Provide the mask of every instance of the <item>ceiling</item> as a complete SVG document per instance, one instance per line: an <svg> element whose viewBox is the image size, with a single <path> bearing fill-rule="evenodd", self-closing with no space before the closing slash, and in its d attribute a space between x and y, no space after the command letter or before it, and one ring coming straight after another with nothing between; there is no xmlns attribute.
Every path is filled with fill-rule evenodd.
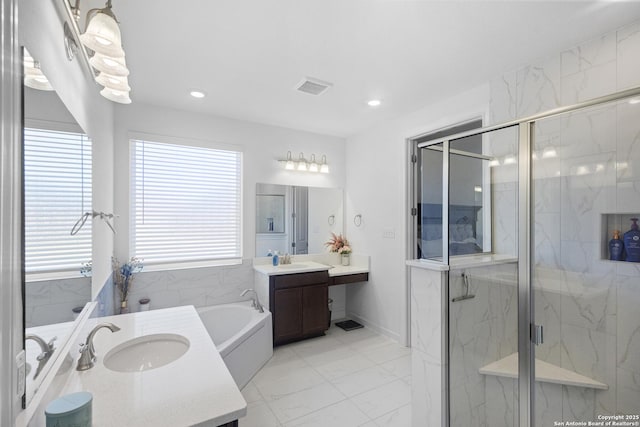
<svg viewBox="0 0 640 427"><path fill-rule="evenodd" d="M518 1L339 0L191 0L184 2L161 0L115 1L113 8L121 23L123 42L130 71L131 97L134 103L144 103L340 136L350 136L382 120L402 115L441 99L481 84L502 73L549 54L555 53L638 19L640 15L640 2ZM306 75L333 83L333 87L319 97L298 92L293 89ZM204 99L194 99L188 93L194 87L208 93ZM375 109L366 105L371 98L381 99L383 104Z"/></svg>

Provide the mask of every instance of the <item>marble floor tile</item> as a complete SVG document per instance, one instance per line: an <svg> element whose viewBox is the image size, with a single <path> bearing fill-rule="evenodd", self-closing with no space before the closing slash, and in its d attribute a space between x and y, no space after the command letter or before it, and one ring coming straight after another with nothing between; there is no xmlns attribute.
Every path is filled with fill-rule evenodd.
<svg viewBox="0 0 640 427"><path fill-rule="evenodd" d="M244 417L239 419L239 427L278 427L282 426L269 407L264 401L259 401L247 405L247 415Z"/></svg>
<svg viewBox="0 0 640 427"><path fill-rule="evenodd" d="M370 418L374 419L411 403L411 388L403 381L399 379L397 380L360 394L350 399Z"/></svg>
<svg viewBox="0 0 640 427"><path fill-rule="evenodd" d="M349 375L332 380L331 383L344 394L349 397L368 391L374 388L391 382L398 379L398 377L390 373L380 366L372 366L374 367L364 369Z"/></svg>
<svg viewBox="0 0 640 427"><path fill-rule="evenodd" d="M296 419L285 424L285 427L325 427L329 426L334 427L349 427L358 426L371 420L354 404L350 400L345 400L338 403L331 405L305 416Z"/></svg>
<svg viewBox="0 0 640 427"><path fill-rule="evenodd" d="M373 361L378 364L390 361L401 357L410 355L410 348L401 346L394 342L389 342L391 343L385 345L376 347L362 353L367 357Z"/></svg>
<svg viewBox="0 0 640 427"><path fill-rule="evenodd" d="M333 326L326 336L277 347L273 356L243 389L242 393L248 403L247 415L240 420L240 426L245 427L317 426L348 427L410 426L405 421L411 417L410 400L411 379L412 375L409 349L366 328L347 332Z"/></svg>
<svg viewBox="0 0 640 427"><path fill-rule="evenodd" d="M374 363L369 359L357 353L355 356L348 357L317 366L314 367L322 376L328 380L333 380L362 370L374 366Z"/></svg>
<svg viewBox="0 0 640 427"><path fill-rule="evenodd" d="M376 424L381 427L412 427L411 410L411 404L401 407L382 416L375 419Z"/></svg>
<svg viewBox="0 0 640 427"><path fill-rule="evenodd" d="M267 403L271 409L281 423L285 423L306 415L345 399L345 397L340 391L330 384L325 382L319 385L291 394Z"/></svg>

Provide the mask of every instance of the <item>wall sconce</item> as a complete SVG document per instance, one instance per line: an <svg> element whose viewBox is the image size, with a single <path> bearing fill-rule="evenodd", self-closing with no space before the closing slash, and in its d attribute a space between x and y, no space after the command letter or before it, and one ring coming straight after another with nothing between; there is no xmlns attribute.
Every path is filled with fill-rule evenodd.
<svg viewBox="0 0 640 427"><path fill-rule="evenodd" d="M295 170L303 172L322 173L329 173L329 168L326 162L326 155L322 155L322 163L319 164L316 160L315 154L311 155L309 162L305 159L303 153L301 152L297 161L293 161L291 151L288 151L287 154L286 159L281 159L277 161L287 170Z"/></svg>
<svg viewBox="0 0 640 427"><path fill-rule="evenodd" d="M23 63L24 73L24 84L30 88L47 91L52 91L53 88L47 78L42 72L40 68L40 64L32 57L26 49L24 49L24 59Z"/></svg>
<svg viewBox="0 0 640 427"><path fill-rule="evenodd" d="M112 10L111 0L107 0L104 8L90 9L86 15L86 29L84 33L80 34L79 24L80 16L79 0L75 0L75 6L66 8L74 23L73 31L65 32L65 45L70 46L75 45L74 37L78 37L81 43L81 49L88 62L91 73L97 83L104 87L100 92L102 96L114 102L125 104L132 103L129 94L131 89L128 82L129 71L126 66L125 59L125 53L122 47L120 30L117 19ZM92 53L90 59L87 50ZM73 55L69 55L69 59L73 59Z"/></svg>

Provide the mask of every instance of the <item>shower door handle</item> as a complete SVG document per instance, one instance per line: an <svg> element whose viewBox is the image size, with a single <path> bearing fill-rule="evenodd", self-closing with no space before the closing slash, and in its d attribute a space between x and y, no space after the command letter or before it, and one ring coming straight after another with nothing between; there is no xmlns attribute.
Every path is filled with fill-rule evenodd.
<svg viewBox="0 0 640 427"><path fill-rule="evenodd" d="M531 338L532 342L536 345L540 345L543 344L543 326L541 325L532 324L531 331Z"/></svg>

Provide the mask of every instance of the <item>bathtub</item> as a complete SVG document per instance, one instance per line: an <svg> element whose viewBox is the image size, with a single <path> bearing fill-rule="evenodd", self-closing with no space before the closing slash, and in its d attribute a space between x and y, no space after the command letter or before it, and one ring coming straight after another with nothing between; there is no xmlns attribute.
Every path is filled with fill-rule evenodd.
<svg viewBox="0 0 640 427"><path fill-rule="evenodd" d="M243 388L255 374L273 355L272 338L272 320L270 312L259 313L256 309L252 308L250 302L237 303L203 307L197 309L199 315L231 374L239 388Z"/></svg>

